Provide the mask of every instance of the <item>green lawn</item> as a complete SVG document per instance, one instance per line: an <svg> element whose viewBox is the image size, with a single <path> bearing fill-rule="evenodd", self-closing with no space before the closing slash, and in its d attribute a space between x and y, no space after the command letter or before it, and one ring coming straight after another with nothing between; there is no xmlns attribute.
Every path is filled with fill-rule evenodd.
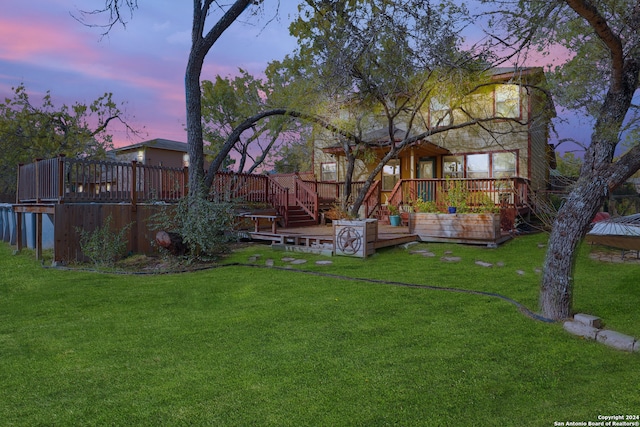
<svg viewBox="0 0 640 427"><path fill-rule="evenodd" d="M235 266L175 275L124 275L42 269L29 253L13 256L7 244L0 245L0 425L59 425L370 426L552 426L557 421L598 421L598 415L640 414L640 355L626 353L567 334L560 325L534 321L503 300L490 297L341 279L298 272L304 270L338 275L500 293L535 310L544 249L544 234L515 239L495 250L442 244L422 245L438 255L432 259L397 248L384 250L365 260L334 257L332 266L317 266L312 262L323 257L295 254L310 261L289 270ZM634 336L640 336L640 265L603 264L588 259L588 247L583 247L576 271L575 310L601 316L609 328ZM231 256L226 262L246 263L251 255L260 254L256 266L273 257L277 266L286 266L280 258L291 255L255 245ZM446 250L463 259L458 263L444 263L439 260ZM490 269L476 265L475 260L501 264Z"/></svg>

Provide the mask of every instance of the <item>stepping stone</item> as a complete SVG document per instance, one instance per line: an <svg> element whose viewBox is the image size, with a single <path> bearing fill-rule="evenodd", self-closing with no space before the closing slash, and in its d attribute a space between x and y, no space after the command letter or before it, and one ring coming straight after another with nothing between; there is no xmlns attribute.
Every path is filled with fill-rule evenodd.
<svg viewBox="0 0 640 427"><path fill-rule="evenodd" d="M452 262L457 262L461 261L461 257L450 256L446 256L439 259L444 262L449 262L454 263Z"/></svg>
<svg viewBox="0 0 640 427"><path fill-rule="evenodd" d="M333 264L333 262L328 260L320 260L315 262L316 265L329 265Z"/></svg>
<svg viewBox="0 0 640 427"><path fill-rule="evenodd" d="M265 265L269 267L273 267L274 265L274 260L272 259L268 259L265 261Z"/></svg>
<svg viewBox="0 0 640 427"><path fill-rule="evenodd" d="M421 254L423 255L421 256L426 257L435 257L436 255L434 253L427 251Z"/></svg>
<svg viewBox="0 0 640 427"><path fill-rule="evenodd" d="M445 250L444 255L449 255L453 254L453 252L449 250L450 251L446 251Z"/></svg>
<svg viewBox="0 0 640 427"><path fill-rule="evenodd" d="M536 274L540 274L542 273L542 269L537 267L534 270L534 271Z"/></svg>
<svg viewBox="0 0 640 427"><path fill-rule="evenodd" d="M411 254L422 254L430 251L426 250L414 250L409 252Z"/></svg>
<svg viewBox="0 0 640 427"><path fill-rule="evenodd" d="M522 270L516 270L516 273L521 276L525 275L525 272Z"/></svg>
<svg viewBox="0 0 640 427"><path fill-rule="evenodd" d="M296 258L289 257L285 257L281 259L281 261L286 262L291 262L296 260Z"/></svg>
<svg viewBox="0 0 640 427"><path fill-rule="evenodd" d="M487 262L481 261L476 261L475 264L480 266L490 268L488 267L493 267L493 264Z"/></svg>
<svg viewBox="0 0 640 427"><path fill-rule="evenodd" d="M292 263L290 264L295 265L303 264L307 263L307 261L306 259L296 259L290 262Z"/></svg>
<svg viewBox="0 0 640 427"><path fill-rule="evenodd" d="M505 265L505 263L501 261L500 261L496 263L496 266L500 267L504 267Z"/></svg>
<svg viewBox="0 0 640 427"><path fill-rule="evenodd" d="M538 243L537 246L538 248L542 248L546 247L546 244L542 243Z"/></svg>
<svg viewBox="0 0 640 427"><path fill-rule="evenodd" d="M248 260L249 262L253 262L257 261L257 257L256 256L252 256L248 258Z"/></svg>
<svg viewBox="0 0 640 427"><path fill-rule="evenodd" d="M404 249L407 249L412 246L417 244L420 242L409 242L407 243L406 243L400 246Z"/></svg>

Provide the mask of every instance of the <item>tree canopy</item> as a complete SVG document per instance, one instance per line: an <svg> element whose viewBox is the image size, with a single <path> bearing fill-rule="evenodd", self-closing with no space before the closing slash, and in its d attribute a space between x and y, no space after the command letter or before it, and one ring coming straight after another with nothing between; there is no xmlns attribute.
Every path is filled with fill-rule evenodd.
<svg viewBox="0 0 640 427"><path fill-rule="evenodd" d="M95 157L102 158L112 146L112 138L108 131L110 124L115 121L123 123L130 132L136 133L126 122L124 113L114 101L111 93L106 93L89 104L77 102L69 106L65 104L57 107L50 92L45 93L41 105L33 105L26 87L22 84L13 89L14 95L0 103L0 149L3 154L0 158L0 193L14 193L16 184L16 164L29 163L38 158L50 158L62 154L71 157Z"/></svg>

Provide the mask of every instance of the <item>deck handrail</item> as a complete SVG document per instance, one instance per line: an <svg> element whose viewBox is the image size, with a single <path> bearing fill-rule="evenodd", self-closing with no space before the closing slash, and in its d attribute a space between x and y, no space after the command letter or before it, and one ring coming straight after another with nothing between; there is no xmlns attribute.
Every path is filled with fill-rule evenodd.
<svg viewBox="0 0 640 427"><path fill-rule="evenodd" d="M364 210L364 217L367 218L371 217L380 207L381 202L380 198L382 185L380 180L376 180L371 186L368 191L363 201Z"/></svg>
<svg viewBox="0 0 640 427"><path fill-rule="evenodd" d="M209 192L210 199L217 201L249 203L268 203L267 197L269 185L268 176L242 173L224 172L217 172Z"/></svg>
<svg viewBox="0 0 640 427"><path fill-rule="evenodd" d="M319 212L318 193L309 185L300 179L295 179L295 195L296 205L301 206L304 211L307 212L317 223L319 216Z"/></svg>
<svg viewBox="0 0 640 427"><path fill-rule="evenodd" d="M405 204L410 204L418 199L435 202L442 208L446 208L446 198L448 186L461 182L470 195L482 194L493 200L496 206L503 207L522 207L526 205L528 194L528 185L526 179L518 177L510 178L480 178L420 179L403 179L398 181L387 199L387 204L398 206Z"/></svg>
<svg viewBox="0 0 640 427"><path fill-rule="evenodd" d="M267 202L275 208L278 215L284 218L285 228L288 224L289 189L283 186L275 180L268 178L267 181L268 194L267 195Z"/></svg>

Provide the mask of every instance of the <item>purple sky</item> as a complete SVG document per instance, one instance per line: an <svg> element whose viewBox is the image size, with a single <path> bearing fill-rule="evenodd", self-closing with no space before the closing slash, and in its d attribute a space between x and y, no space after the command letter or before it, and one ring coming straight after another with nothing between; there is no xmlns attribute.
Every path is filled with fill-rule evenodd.
<svg viewBox="0 0 640 427"><path fill-rule="evenodd" d="M186 141L185 123L184 72L190 44L191 8L189 3L166 0L141 1L125 29L120 26L115 27L107 37L101 38L101 29L85 27L70 15L79 15L78 8L89 10L104 7L104 0L31 0L26 2L11 2L10 7L4 7L0 19L0 97L11 96L11 88L24 83L31 96L32 103L39 106L45 91L50 90L55 103L71 105L76 101L89 103L106 92L112 92L117 103L126 102L125 109L134 128L144 130L143 138L128 139L123 129L114 129L114 140L118 146L134 143L142 139L163 138ZM283 0L279 12L269 0L263 15L258 17L243 16L244 20L233 24L221 38L208 55L202 75L203 79L213 80L216 74L227 76L234 74L240 66L253 74L260 74L269 61L282 58L295 49L295 40L288 35L288 23L297 3L290 0Z"/></svg>
<svg viewBox="0 0 640 427"><path fill-rule="evenodd" d="M184 70L190 45L191 4L167 0L140 1L126 28L115 26L107 37L101 38L101 29L85 27L71 16L79 14L79 7L90 11L104 6L104 0L31 0L24 2L12 2L0 14L0 97L11 96L11 88L24 82L35 105L40 105L43 94L49 89L55 103L91 102L106 92L112 92L116 103L124 102L130 125L144 132L141 137L128 137L122 128L112 128L115 145L126 145L146 139L161 138L185 141ZM299 2L291 0L280 0L280 10L276 9L278 1L268 0L262 15L254 17L245 14L226 31L207 57L201 79L213 80L217 74L224 76L234 75L239 67L257 76L262 72L269 61L281 59L295 49L295 40L289 36L287 28ZM580 137L586 143L589 131L580 125L572 123L558 128L562 133ZM545 65L530 60L526 65ZM98 21L105 22L106 16Z"/></svg>

